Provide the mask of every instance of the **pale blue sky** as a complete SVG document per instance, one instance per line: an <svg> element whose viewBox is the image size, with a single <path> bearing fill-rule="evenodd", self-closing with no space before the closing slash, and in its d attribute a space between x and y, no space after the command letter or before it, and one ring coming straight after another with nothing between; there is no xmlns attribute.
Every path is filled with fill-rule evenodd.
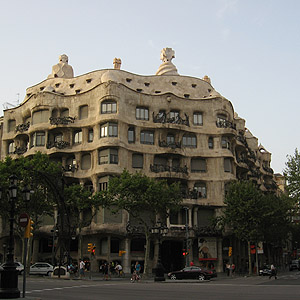
<svg viewBox="0 0 300 300"><path fill-rule="evenodd" d="M26 88L41 82L51 73L52 66L58 62L58 56L64 53L68 55L76 76L99 69L112 68L113 57L122 58L122 69L134 73L145 75L154 75L160 64L160 50L165 47L173 47L176 57L173 61L178 70L179 74L201 78L206 74L211 78L214 88L233 103L236 112L246 120L246 126L272 154L272 166L275 172L281 172L285 165L287 154L293 154L300 141L299 124L300 101L297 90L300 77L300 0L173 0L112 0L108 1L98 0L71 1L43 0L0 0L0 111L6 101L16 105L19 93L20 102L24 100Z"/></svg>

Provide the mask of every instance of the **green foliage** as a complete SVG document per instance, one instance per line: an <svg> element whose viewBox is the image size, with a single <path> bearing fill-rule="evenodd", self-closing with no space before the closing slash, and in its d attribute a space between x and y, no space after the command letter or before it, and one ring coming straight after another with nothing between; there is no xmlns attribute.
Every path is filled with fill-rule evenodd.
<svg viewBox="0 0 300 300"><path fill-rule="evenodd" d="M169 210L177 210L182 200L179 184L175 184L168 185L167 181L152 179L140 173L131 174L125 169L119 177L113 177L109 182L108 191L102 199L104 206L114 207L118 210L123 209L127 211L131 217L136 218L145 225L145 221L141 216L141 212L146 212L151 219L152 225L155 223L155 216L158 215L164 219L167 215Z"/></svg>
<svg viewBox="0 0 300 300"><path fill-rule="evenodd" d="M294 156L288 155L287 157L288 161L286 163L286 168L284 169L284 173L287 183L287 190L290 196L291 197L296 200L298 204L300 200L300 153L299 153L297 148L296 147Z"/></svg>
<svg viewBox="0 0 300 300"><path fill-rule="evenodd" d="M266 204L262 192L252 182L246 181L240 182L233 182L229 185L229 189L226 195L225 200L226 207L224 215L221 219L224 225L228 225L233 232L240 240L247 241L257 241L262 240L263 235L261 226L263 217L266 210Z"/></svg>
<svg viewBox="0 0 300 300"><path fill-rule="evenodd" d="M54 178L58 178L62 176L61 166L56 163L50 161L48 156L39 152L36 153L36 154L30 157L21 157L14 160L10 157L6 157L4 161L0 161L0 184L4 192L2 193L0 214L3 218L7 218L9 210L9 200L5 191L8 191L9 181L9 176L15 174L18 178L18 195L16 201L16 216L23 211L27 211L32 217L37 216L35 217L41 216L44 214L53 214L53 205L55 198L48 188L43 175L45 173ZM21 192L26 185L35 193L31 194L30 202L26 205Z"/></svg>

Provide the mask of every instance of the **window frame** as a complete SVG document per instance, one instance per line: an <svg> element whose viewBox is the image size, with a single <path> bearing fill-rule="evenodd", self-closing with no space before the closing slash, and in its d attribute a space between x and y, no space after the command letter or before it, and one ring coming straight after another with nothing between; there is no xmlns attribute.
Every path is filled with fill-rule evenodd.
<svg viewBox="0 0 300 300"><path fill-rule="evenodd" d="M136 108L136 120L142 120L149 121L149 108L147 107L139 106L137 107Z"/></svg>
<svg viewBox="0 0 300 300"><path fill-rule="evenodd" d="M185 134L184 136L183 134L182 141L182 146L185 147L193 148L197 148L197 136L192 134ZM189 139L191 139L191 143L187 143ZM195 143L193 143L193 140L195 140Z"/></svg>
<svg viewBox="0 0 300 300"><path fill-rule="evenodd" d="M197 126L203 126L203 113L199 111L195 111L193 114L193 124ZM199 123L199 120L198 120L201 115L201 119Z"/></svg>
<svg viewBox="0 0 300 300"><path fill-rule="evenodd" d="M77 130L79 131L75 131L74 134L74 144L81 144L82 142L82 130Z"/></svg>
<svg viewBox="0 0 300 300"><path fill-rule="evenodd" d="M99 149L98 152L98 165L113 164L118 164L119 161L119 157L118 148L105 148L103 149ZM100 155L102 154L100 153L104 154L104 152L106 152L105 155ZM103 160L102 158L107 158Z"/></svg>
<svg viewBox="0 0 300 300"><path fill-rule="evenodd" d="M100 138L111 137L118 137L118 123L114 122L107 122L105 123L100 125Z"/></svg>
<svg viewBox="0 0 300 300"><path fill-rule="evenodd" d="M101 103L100 110L102 115L103 114L110 114L117 113L117 102L114 100L103 100ZM104 110L103 108L105 107L106 109ZM106 108L110 107L110 109L108 109Z"/></svg>
<svg viewBox="0 0 300 300"><path fill-rule="evenodd" d="M154 145L154 131L144 130L143 129L140 133L140 143L143 144L150 145ZM147 136L151 137L150 138L149 141L147 141Z"/></svg>

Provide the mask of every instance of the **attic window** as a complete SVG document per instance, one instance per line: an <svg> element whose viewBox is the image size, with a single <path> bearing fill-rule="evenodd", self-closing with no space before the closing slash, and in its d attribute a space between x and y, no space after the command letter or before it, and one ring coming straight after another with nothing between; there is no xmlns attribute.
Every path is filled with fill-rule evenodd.
<svg viewBox="0 0 300 300"><path fill-rule="evenodd" d="M69 87L72 88L74 87L74 84L70 84Z"/></svg>
<svg viewBox="0 0 300 300"><path fill-rule="evenodd" d="M177 82L172 82L172 85L176 86L177 84Z"/></svg>
<svg viewBox="0 0 300 300"><path fill-rule="evenodd" d="M155 91L156 95L157 94L161 93L161 91Z"/></svg>
<svg viewBox="0 0 300 300"><path fill-rule="evenodd" d="M60 85L60 83L58 83L54 85L56 86L54 87L58 88Z"/></svg>
<svg viewBox="0 0 300 300"><path fill-rule="evenodd" d="M31 96L31 93L29 93L28 92L27 97Z"/></svg>
<svg viewBox="0 0 300 300"><path fill-rule="evenodd" d="M40 87L40 91L43 91L45 87Z"/></svg>
<svg viewBox="0 0 300 300"><path fill-rule="evenodd" d="M195 88L196 88L197 84L192 84L192 87Z"/></svg>
<svg viewBox="0 0 300 300"><path fill-rule="evenodd" d="M92 80L93 79L86 79L86 83L90 83Z"/></svg>
<svg viewBox="0 0 300 300"><path fill-rule="evenodd" d="M208 89L208 92L211 92L211 89Z"/></svg>
<svg viewBox="0 0 300 300"><path fill-rule="evenodd" d="M79 90L75 90L76 94L79 94L81 91L81 89L77 89Z"/></svg>
<svg viewBox="0 0 300 300"><path fill-rule="evenodd" d="M190 95L188 94L184 94L185 99L186 98L189 98Z"/></svg>
<svg viewBox="0 0 300 300"><path fill-rule="evenodd" d="M129 78L126 78L127 83L128 82L131 82L133 80Z"/></svg>
<svg viewBox="0 0 300 300"><path fill-rule="evenodd" d="M138 92L142 92L142 89L139 88L135 90Z"/></svg>
<svg viewBox="0 0 300 300"><path fill-rule="evenodd" d="M144 85L148 87L150 84L151 83L145 82Z"/></svg>

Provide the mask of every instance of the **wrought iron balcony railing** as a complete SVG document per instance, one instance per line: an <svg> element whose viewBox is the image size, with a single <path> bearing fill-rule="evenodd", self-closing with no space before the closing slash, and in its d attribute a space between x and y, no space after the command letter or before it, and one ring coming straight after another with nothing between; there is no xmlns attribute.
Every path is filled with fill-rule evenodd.
<svg viewBox="0 0 300 300"><path fill-rule="evenodd" d="M160 164L156 164L152 165L151 163L150 168L151 172L159 173L162 172L172 172L179 173L188 174L188 171L187 166L182 167L176 166L172 166Z"/></svg>
<svg viewBox="0 0 300 300"><path fill-rule="evenodd" d="M28 122L24 124L20 124L16 126L15 130L16 132L20 131L18 132L23 132L28 130L30 126L30 122Z"/></svg>
<svg viewBox="0 0 300 300"><path fill-rule="evenodd" d="M170 113L164 113L166 112L157 113L155 116L153 111L153 122L156 123L161 123L180 124L188 126L190 126L189 123L189 118L187 114L183 114L185 115L185 119L181 118L179 114L175 116L170 117Z"/></svg>
<svg viewBox="0 0 300 300"><path fill-rule="evenodd" d="M71 117L69 116L67 117L51 117L49 118L51 126L52 125L68 125L70 123L74 123L75 119L75 117Z"/></svg>

